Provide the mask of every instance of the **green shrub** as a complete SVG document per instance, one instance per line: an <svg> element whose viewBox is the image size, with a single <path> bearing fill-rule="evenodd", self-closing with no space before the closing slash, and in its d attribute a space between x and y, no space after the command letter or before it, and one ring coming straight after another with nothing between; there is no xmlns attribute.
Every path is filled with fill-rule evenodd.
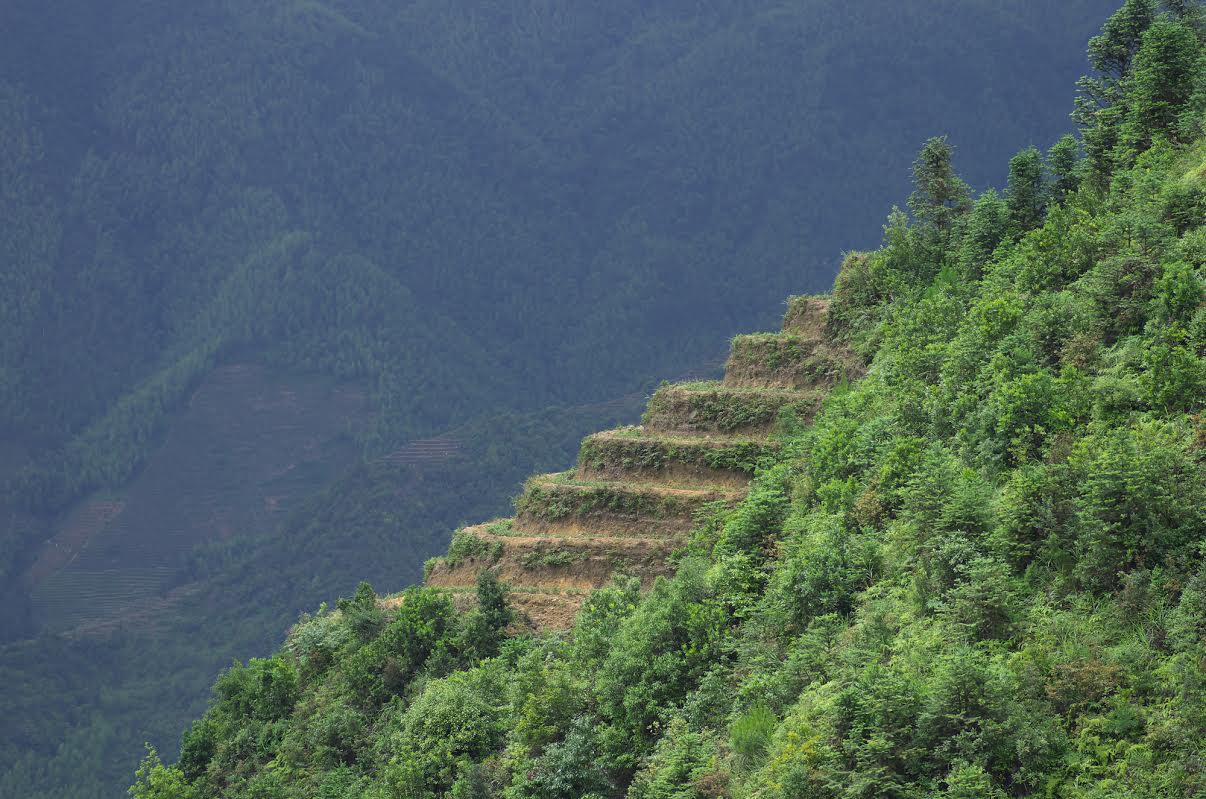
<svg viewBox="0 0 1206 799"><path fill-rule="evenodd" d="M380 743L382 760L388 763L382 779L397 795L419 797L437 796L450 789L465 765L496 750L504 739L506 718L497 697L504 695L505 687L497 666L488 666L454 673L445 678L430 682L408 708L387 720Z"/></svg>
<svg viewBox="0 0 1206 799"><path fill-rule="evenodd" d="M747 497L726 524L716 547L717 555L742 552L756 554L764 551L772 538L776 536L786 515L788 503L784 485L788 472L781 467L775 467L755 481Z"/></svg>
<svg viewBox="0 0 1206 799"><path fill-rule="evenodd" d="M628 796L634 799L707 799L711 793L708 784L724 786L724 776L717 771L715 742L708 736L689 729L680 721L674 721L669 727L651 756L645 769L638 773L632 783Z"/></svg>
<svg viewBox="0 0 1206 799"><path fill-rule="evenodd" d="M444 558L446 565L453 568L468 560L479 560L491 563L498 560L502 553L503 547L502 543L497 541L488 541L479 537L467 529L461 529L455 533Z"/></svg>
<svg viewBox="0 0 1206 799"><path fill-rule="evenodd" d="M1191 442L1186 431L1171 423L1145 422L1134 426L1103 431L1080 442L1070 461L1080 476L1077 504L1077 576L1086 586L1099 590L1117 587L1120 575L1137 567L1158 567L1196 540L1206 525L1206 486L1200 478L1202 472L1190 453Z"/></svg>
<svg viewBox="0 0 1206 799"><path fill-rule="evenodd" d="M527 552L521 559L522 566L528 569L565 567L589 558L589 554L584 551L575 551L558 548Z"/></svg>
<svg viewBox="0 0 1206 799"><path fill-rule="evenodd" d="M596 799L614 794L616 787L612 778L598 756L601 747L590 717L577 717L569 724L563 739L545 747L541 755L525 767L510 790L509 795L520 797L534 797L538 799L583 799L590 796Z"/></svg>
<svg viewBox="0 0 1206 799"><path fill-rule="evenodd" d="M777 723L774 713L764 705L759 704L752 707L739 716L730 726L729 731L730 746L732 750L734 767L738 773L749 772L758 766L765 756Z"/></svg>

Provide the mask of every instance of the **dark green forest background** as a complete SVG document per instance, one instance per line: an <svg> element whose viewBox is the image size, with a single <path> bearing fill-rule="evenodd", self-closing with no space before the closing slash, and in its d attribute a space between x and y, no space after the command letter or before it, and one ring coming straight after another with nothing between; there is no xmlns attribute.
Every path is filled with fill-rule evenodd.
<svg viewBox="0 0 1206 799"><path fill-rule="evenodd" d="M644 387L715 360L731 333L774 324L784 295L827 288L842 250L878 242L885 199L904 194L916 146L933 133L950 133L962 173L975 186L1001 182L1004 157L1031 142L1045 149L1065 128L1070 85L1083 70L1083 46L1113 2L615 2L595 5L540 2L197 2L181 8L126 0L103 4L10 0L0 12L0 581L1 683L0 796L120 796L143 739L169 753L220 666L270 649L299 611L352 590L360 577L388 590L413 582L456 523L498 513L526 473L566 462L582 432L634 416ZM91 635L51 635L32 612L21 578L58 522L86 497L123 490L168 433L186 401L216 366L238 359L360 387L371 400L371 421L351 434L361 461L270 530L241 530L172 564L162 592L191 588L168 612ZM451 428L466 445L457 459L424 469L382 463L380 455Z"/></svg>

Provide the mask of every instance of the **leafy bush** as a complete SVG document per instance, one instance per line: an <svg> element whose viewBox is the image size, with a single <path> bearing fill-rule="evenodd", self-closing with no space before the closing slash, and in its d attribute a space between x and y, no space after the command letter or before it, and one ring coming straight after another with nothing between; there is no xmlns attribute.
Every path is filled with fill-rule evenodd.
<svg viewBox="0 0 1206 799"><path fill-rule="evenodd" d="M777 721L773 713L764 705L759 704L749 709L734 721L729 730L729 738L734 757L734 768L739 772L747 772L758 766L764 757L769 746Z"/></svg>

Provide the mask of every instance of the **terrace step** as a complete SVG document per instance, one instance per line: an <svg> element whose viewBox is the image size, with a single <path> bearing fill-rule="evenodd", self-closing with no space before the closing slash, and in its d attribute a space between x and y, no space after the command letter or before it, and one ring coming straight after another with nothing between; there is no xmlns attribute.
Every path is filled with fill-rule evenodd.
<svg viewBox="0 0 1206 799"><path fill-rule="evenodd" d="M789 297L787 310L783 318L782 332L811 338L819 341L824 340L828 318L829 300L805 295Z"/></svg>
<svg viewBox="0 0 1206 799"><path fill-rule="evenodd" d="M516 502L516 528L525 534L567 537L586 535L610 537L663 538L684 535L690 531L694 515L710 503L722 502L731 506L740 501L746 493L744 489L711 487L695 488L678 488L649 482L591 481L578 479L573 472L531 477Z"/></svg>
<svg viewBox="0 0 1206 799"><path fill-rule="evenodd" d="M508 594L508 600L515 611L518 623L540 630L564 630L571 626L587 596L585 593L559 593L540 591L514 591Z"/></svg>
<svg viewBox="0 0 1206 799"><path fill-rule="evenodd" d="M589 594L589 591L573 589L560 590L556 589L517 588L512 586L507 593L507 601L515 613L514 630L519 631L563 630L570 627ZM467 587L431 587L448 595L457 611L464 613L477 606L475 589ZM390 598L385 601L385 608L396 608L400 603L399 598Z"/></svg>
<svg viewBox="0 0 1206 799"><path fill-rule="evenodd" d="M671 572L666 560L675 543L667 540L601 537L587 538L551 538L518 534L501 535L491 531L491 524L463 529L456 534L447 556L436 561L427 574L427 584L434 587L473 587L481 570L490 569L504 582L516 588L537 588L543 590L591 590L608 584L616 572L636 575L651 583L656 576Z"/></svg>
<svg viewBox="0 0 1206 799"><path fill-rule="evenodd" d="M462 443L456 439L445 436L413 441L406 445L382 457L381 461L395 465L414 465L443 462L452 459L461 454L463 447Z"/></svg>
<svg viewBox="0 0 1206 799"><path fill-rule="evenodd" d="M23 577L27 586L33 587L73 562L85 548L90 540L106 528L123 510L123 502L116 500L89 500L76 510L70 513L53 537L47 540L42 551Z"/></svg>
<svg viewBox="0 0 1206 799"><path fill-rule="evenodd" d="M629 480L655 482L666 486L694 488L711 487L741 488L748 484L757 466L779 451L779 444L760 437L713 434L678 434L645 430L639 427L626 427L587 436L583 441L578 455L577 478L588 481L617 481Z"/></svg>
<svg viewBox="0 0 1206 799"><path fill-rule="evenodd" d="M726 364L725 385L740 387L754 386L790 389L825 389L833 386L845 376L854 377L856 362L850 355L812 337L780 333L763 333L737 336L733 339L729 358Z"/></svg>
<svg viewBox="0 0 1206 799"><path fill-rule="evenodd" d="M642 421L645 431L675 433L742 433L750 435L772 432L783 412L789 411L804 419L810 419L820 405L821 396L813 392L761 387L733 386L716 380L676 384L662 384L651 398Z"/></svg>
<svg viewBox="0 0 1206 799"><path fill-rule="evenodd" d="M49 631L59 632L114 617L141 601L160 597L168 589L176 571L165 567L154 567L93 571L58 571L42 581L31 594L31 604L35 619Z"/></svg>

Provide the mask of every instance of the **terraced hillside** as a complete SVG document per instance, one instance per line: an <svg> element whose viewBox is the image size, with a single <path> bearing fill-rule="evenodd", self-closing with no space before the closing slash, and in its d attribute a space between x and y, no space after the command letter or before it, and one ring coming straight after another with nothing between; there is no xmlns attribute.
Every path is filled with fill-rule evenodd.
<svg viewBox="0 0 1206 799"><path fill-rule="evenodd" d="M271 532L307 495L321 488L355 460L358 451L352 433L368 421L371 412L363 390L323 378L282 373L249 362L219 366L199 385L134 478L117 495L99 495L82 502L58 523L21 583L31 594L33 617L39 631L62 632L115 622L168 598L182 585L182 569L188 552L202 542Z"/></svg>
<svg viewBox="0 0 1206 799"><path fill-rule="evenodd" d="M811 418L824 394L841 378L856 377L861 364L826 336L827 300L800 296L790 300L781 332L738 336L733 341L723 380L665 384L651 397L642 424L594 434L583 440L574 470L530 478L515 503L516 517L458 530L446 555L428 565L426 584L469 597L481 571L490 569L510 588L512 604L527 622L542 630L570 625L586 594L622 574L638 577L647 588L656 577L672 573L671 553L685 542L697 513L707 508L740 502L757 467L778 450L777 428L789 413L798 419Z"/></svg>

